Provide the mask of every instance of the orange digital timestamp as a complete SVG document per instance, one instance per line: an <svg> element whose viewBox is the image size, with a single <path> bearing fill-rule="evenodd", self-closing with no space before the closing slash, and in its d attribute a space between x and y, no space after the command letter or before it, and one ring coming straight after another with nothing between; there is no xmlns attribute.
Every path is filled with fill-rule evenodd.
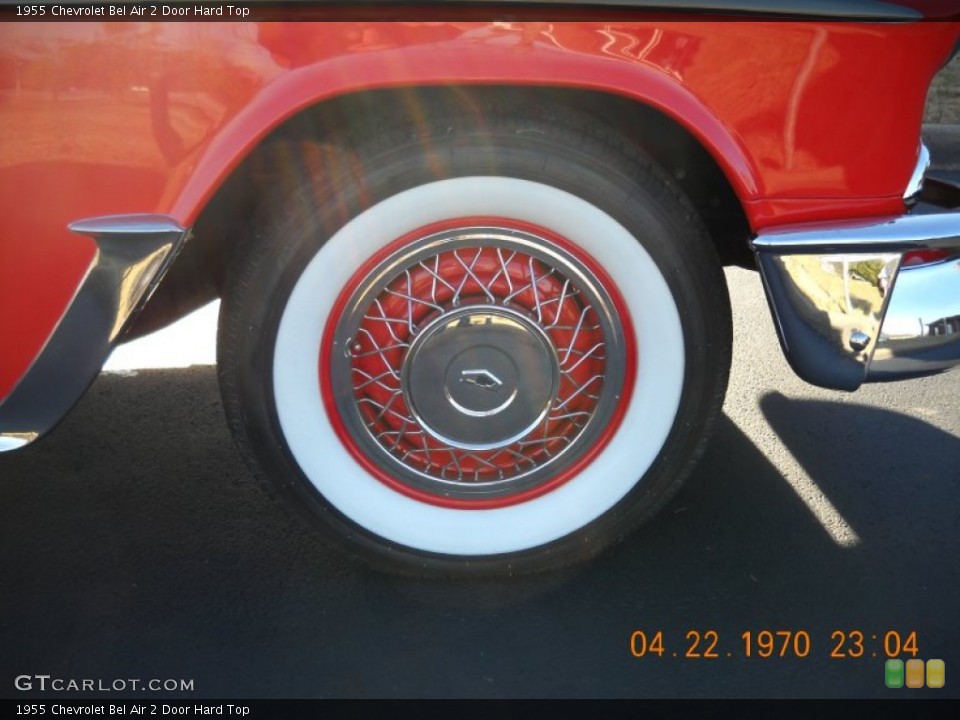
<svg viewBox="0 0 960 720"><path fill-rule="evenodd" d="M862 657L868 652L867 648L874 644L878 649L869 652L872 657L877 657L881 635L877 634L866 634L859 630L850 630L846 631L836 630L831 633L831 640L834 644L829 657L836 659L855 658ZM919 652L916 630L903 634L893 629L882 633L882 654L888 658L896 658L903 654L907 654L916 657Z"/></svg>
<svg viewBox="0 0 960 720"><path fill-rule="evenodd" d="M746 658L808 658L814 651L814 641L809 631L801 629L771 629L749 630L739 633L735 641L722 642L720 633L713 629L690 629L672 642L666 640L663 630L635 630L631 633L629 645L631 655L636 658L655 657L670 657L703 660L737 657ZM894 658L904 655L916 656L919 652L917 632L892 630L870 633L859 630L834 630L815 650L831 659L850 659L883 657Z"/></svg>
<svg viewBox="0 0 960 720"><path fill-rule="evenodd" d="M675 657L681 652L683 657L691 659L712 659L720 657L717 649L720 639L718 632L714 630L689 630L685 635L685 643L682 650L670 652L665 648L663 631L659 630L648 633L636 629L632 634L630 640L630 649L633 656L639 658L645 657L649 655L662 657L666 654Z"/></svg>

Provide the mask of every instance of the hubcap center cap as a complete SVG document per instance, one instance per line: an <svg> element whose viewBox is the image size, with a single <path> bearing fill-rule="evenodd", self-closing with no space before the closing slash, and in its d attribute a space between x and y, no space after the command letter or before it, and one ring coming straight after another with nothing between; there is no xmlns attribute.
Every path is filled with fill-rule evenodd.
<svg viewBox="0 0 960 720"><path fill-rule="evenodd" d="M525 436L542 421L556 395L559 378L558 360L550 340L538 326L523 315L509 308L483 305L463 308L442 314L418 333L406 357L401 373L403 390L408 406L427 432L439 440L459 448L479 450L507 445Z"/></svg>

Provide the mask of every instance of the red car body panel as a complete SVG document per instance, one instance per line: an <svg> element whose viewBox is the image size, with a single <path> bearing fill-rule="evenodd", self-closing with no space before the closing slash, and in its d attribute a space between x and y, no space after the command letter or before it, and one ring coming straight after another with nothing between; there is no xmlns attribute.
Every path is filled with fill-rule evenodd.
<svg viewBox="0 0 960 720"><path fill-rule="evenodd" d="M716 159L740 199L753 230L797 222L898 214L903 210L903 192L915 167L924 101L929 81L958 39L956 23L881 24L826 22L671 22L658 18L648 22L148 23L144 22L0 24L0 259L0 401L7 395L36 357L68 305L95 252L93 243L66 230L68 222L104 214L160 212L189 227L234 167L273 129L304 109L337 96L376 89L430 85L558 86L617 94L657 108L688 129Z"/></svg>

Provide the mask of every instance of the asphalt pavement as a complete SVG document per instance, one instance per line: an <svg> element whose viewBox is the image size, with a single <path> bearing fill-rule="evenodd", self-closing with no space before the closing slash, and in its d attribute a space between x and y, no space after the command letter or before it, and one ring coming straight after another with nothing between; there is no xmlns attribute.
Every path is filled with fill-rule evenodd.
<svg viewBox="0 0 960 720"><path fill-rule="evenodd" d="M797 379L783 360L756 274L729 270L736 331L733 373L724 413L706 455L681 492L657 518L606 557L558 574L484 581L418 580L384 576L338 554L253 485L226 429L213 366L105 372L61 426L37 444L0 459L0 698L74 700L96 697L180 698L345 697L958 697L960 565L960 487L960 371L842 394L814 388ZM899 658L944 659L947 685L941 689L887 689L884 682L886 652L899 649ZM174 691L132 691L131 681L174 680ZM190 341L203 358L212 328L201 321ZM39 692L51 680L77 680L80 691ZM82 692L84 678L122 689L107 694Z"/></svg>

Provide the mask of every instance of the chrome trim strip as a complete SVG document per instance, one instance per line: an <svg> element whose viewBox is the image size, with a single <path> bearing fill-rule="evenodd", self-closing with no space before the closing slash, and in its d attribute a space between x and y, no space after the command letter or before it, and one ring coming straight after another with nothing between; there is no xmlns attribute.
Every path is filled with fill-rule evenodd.
<svg viewBox="0 0 960 720"><path fill-rule="evenodd" d="M907 215L889 220L796 227L766 232L752 242L783 351L796 373L810 383L833 389L855 390L865 381L888 380L935 372L960 364L960 259L901 269L902 254L912 250L932 248L960 251L960 212L943 213Z"/></svg>
<svg viewBox="0 0 960 720"><path fill-rule="evenodd" d="M810 224L780 228L762 233L752 241L753 250L758 253L797 254L896 252L925 249L947 249L960 246L960 213L934 213L930 214L904 215L880 221L873 220L828 224Z"/></svg>
<svg viewBox="0 0 960 720"><path fill-rule="evenodd" d="M919 147L917 163L910 179L904 193L904 200L909 204L915 202L923 187L924 178L931 164L931 157L929 149L925 143L921 142Z"/></svg>
<svg viewBox="0 0 960 720"><path fill-rule="evenodd" d="M23 447L52 429L77 401L99 372L114 345L148 299L186 240L188 232L168 216L144 214L99 217L72 223L68 228L75 233L92 237L97 245L96 255L74 298L30 369L0 405L0 452Z"/></svg>
<svg viewBox="0 0 960 720"><path fill-rule="evenodd" d="M67 226L71 232L96 238L100 236L111 235L154 235L185 233L184 229L171 218L165 215L147 214L129 214L104 216L76 221Z"/></svg>

